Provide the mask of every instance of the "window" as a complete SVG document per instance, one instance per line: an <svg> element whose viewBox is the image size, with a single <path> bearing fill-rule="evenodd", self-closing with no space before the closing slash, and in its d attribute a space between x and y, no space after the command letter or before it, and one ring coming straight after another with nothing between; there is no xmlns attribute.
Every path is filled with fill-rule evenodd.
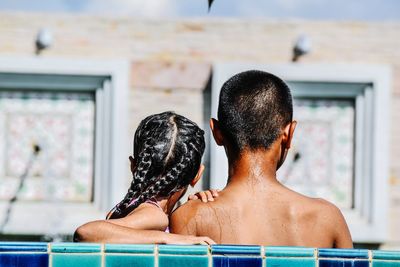
<svg viewBox="0 0 400 267"><path fill-rule="evenodd" d="M36 144L41 147L41 152L34 160L23 188L18 196L18 200L14 205L9 222L4 229L4 233L25 234L71 234L76 227L89 220L104 217L107 210L120 199L121 192L125 191L125 184L128 170L126 160L129 153L126 149L127 138L126 121L127 112L128 66L125 62L109 61L84 61L51 59L4 59L0 64L0 205L4 211L8 204L8 200L14 193L22 175L29 163L32 153L32 146ZM4 219L4 214L0 214L0 220ZM27 225L27 220L33 221Z"/></svg>

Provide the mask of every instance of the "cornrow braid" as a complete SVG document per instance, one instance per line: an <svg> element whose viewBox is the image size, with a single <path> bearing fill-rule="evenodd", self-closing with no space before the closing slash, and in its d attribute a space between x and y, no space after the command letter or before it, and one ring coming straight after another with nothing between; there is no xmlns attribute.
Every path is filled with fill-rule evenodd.
<svg viewBox="0 0 400 267"><path fill-rule="evenodd" d="M112 219L126 216L141 204L152 198L167 197L178 191L188 185L195 176L200 166L202 156L205 148L204 133L195 123L182 116L172 112L166 112L158 114L152 115L143 120L138 127L135 133L134 144L134 155L136 162L136 168L133 173L133 178L129 189L123 200L112 209L107 217Z"/></svg>

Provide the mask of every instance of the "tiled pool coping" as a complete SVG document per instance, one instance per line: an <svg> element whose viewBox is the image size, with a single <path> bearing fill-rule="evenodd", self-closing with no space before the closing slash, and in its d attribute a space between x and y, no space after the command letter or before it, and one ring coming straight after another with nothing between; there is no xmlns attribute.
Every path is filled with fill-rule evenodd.
<svg viewBox="0 0 400 267"><path fill-rule="evenodd" d="M311 267L400 267L400 251L391 251L348 249L322 249L298 247L273 247L226 245L203 246L197 245L145 245L111 244L69 243L4 242L0 242L0 266L56 267L77 266L100 267L133 266L138 267L175 267L179 266L202 267L276 267L282 266Z"/></svg>

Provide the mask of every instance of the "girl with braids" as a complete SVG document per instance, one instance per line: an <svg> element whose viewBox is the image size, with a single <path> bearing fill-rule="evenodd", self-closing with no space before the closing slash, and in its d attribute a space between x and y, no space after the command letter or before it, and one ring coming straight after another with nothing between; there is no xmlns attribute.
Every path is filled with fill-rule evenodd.
<svg viewBox="0 0 400 267"><path fill-rule="evenodd" d="M106 220L90 222L79 227L74 234L74 241L117 243L162 243L185 244L214 244L212 240L207 237L186 236L168 233L169 217L176 203L185 193L189 185L194 186L201 176L204 169L201 160L205 148L204 133L195 123L184 117L172 112L166 112L152 115L144 119L137 128L134 139L134 157L129 157L133 179L128 191L123 200L116 205L108 214Z"/></svg>

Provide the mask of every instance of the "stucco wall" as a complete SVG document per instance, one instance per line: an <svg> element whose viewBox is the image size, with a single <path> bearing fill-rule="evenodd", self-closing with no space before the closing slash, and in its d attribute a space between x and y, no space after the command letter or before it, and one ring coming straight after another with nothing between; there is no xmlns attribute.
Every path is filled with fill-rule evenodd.
<svg viewBox="0 0 400 267"><path fill-rule="evenodd" d="M34 55L34 38L40 27L50 28L54 35L54 42L51 48L43 52L39 57L47 57L87 59L124 59L132 62L130 99L129 103L130 135L144 115L156 112L171 109L188 116L203 126L204 117L203 90L207 84L213 63L218 62L289 63L291 58L291 49L294 41L299 34L305 33L311 38L313 47L312 53L302 58L298 64L319 63L339 63L382 64L390 66L392 70L391 135L390 195L390 240L386 246L400 246L400 160L400 127L397 123L400 119L400 22L316 22L296 20L290 21L214 19L210 20L195 19L185 20L139 20L131 18L119 18L49 14L0 13L0 56L12 56L21 57Z"/></svg>

